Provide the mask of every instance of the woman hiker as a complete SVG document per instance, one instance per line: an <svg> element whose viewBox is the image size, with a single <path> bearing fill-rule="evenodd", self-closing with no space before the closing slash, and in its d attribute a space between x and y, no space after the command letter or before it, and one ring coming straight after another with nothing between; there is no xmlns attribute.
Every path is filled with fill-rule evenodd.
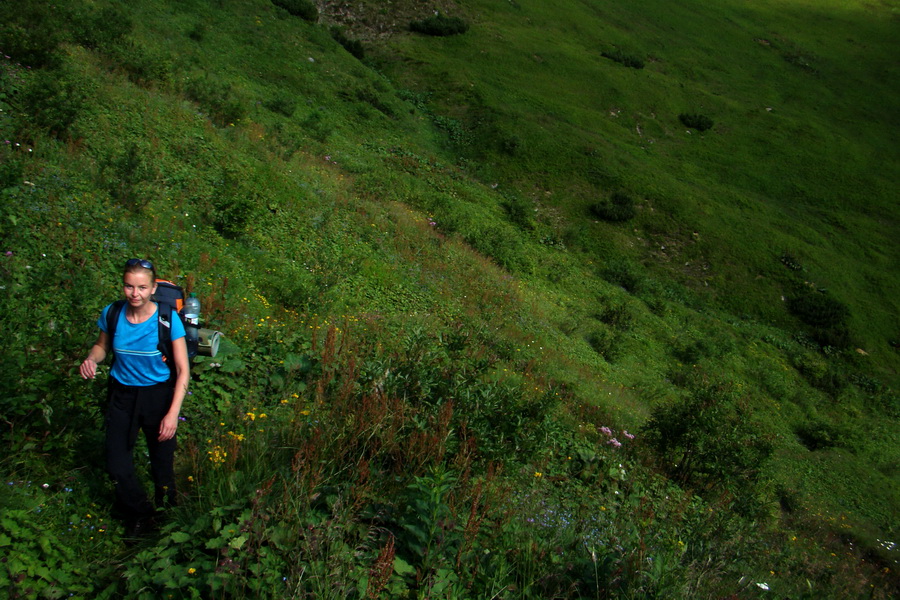
<svg viewBox="0 0 900 600"><path fill-rule="evenodd" d="M165 315L162 323L153 296L157 288L155 268L149 260L131 259L126 263L123 275L124 302L113 303L105 307L98 321L100 335L79 369L83 379L94 379L98 365L113 350L114 356L109 379L105 446L107 470L115 485L116 504L129 536L142 534L153 528L155 511L135 471L133 456L139 428L143 431L149 453L156 507L162 509L175 503L174 455L179 414L189 381L189 365L183 324L177 314ZM170 345L159 343L160 331L167 319L170 326Z"/></svg>

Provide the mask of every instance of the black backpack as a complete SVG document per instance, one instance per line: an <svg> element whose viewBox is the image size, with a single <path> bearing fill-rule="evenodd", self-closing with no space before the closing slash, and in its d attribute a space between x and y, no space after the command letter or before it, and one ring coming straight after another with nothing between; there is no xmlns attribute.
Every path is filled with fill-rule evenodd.
<svg viewBox="0 0 900 600"><path fill-rule="evenodd" d="M171 320L173 313L181 320L186 329L189 325L185 321L182 311L185 297L183 288L167 280L156 279L157 289L152 299L158 303L158 349L161 353L170 370L170 381L174 382L177 376L173 355L171 336ZM107 314L107 332L112 346L119 315L126 302L125 300L118 300L112 304ZM196 348L188 348L188 354L189 358L196 354ZM115 359L114 353L110 365Z"/></svg>

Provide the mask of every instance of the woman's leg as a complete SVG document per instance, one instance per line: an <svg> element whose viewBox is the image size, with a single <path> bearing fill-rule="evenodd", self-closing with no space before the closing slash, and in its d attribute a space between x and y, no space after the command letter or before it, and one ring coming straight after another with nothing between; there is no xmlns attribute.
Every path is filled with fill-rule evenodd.
<svg viewBox="0 0 900 600"><path fill-rule="evenodd" d="M171 387L165 386L154 386L148 393L147 401L142 401L142 425L146 439L150 460L150 470L154 485L154 492L155 504L158 509L170 507L176 505L176 493L174 469L174 455L177 445L177 436L163 442L158 441L159 430L161 421L170 408L173 393Z"/></svg>
<svg viewBox="0 0 900 600"><path fill-rule="evenodd" d="M106 417L106 460L108 472L114 483L117 504L125 521L135 521L152 513L153 508L136 474L133 459L133 451L138 431L136 416L137 391L133 388L110 382L109 404Z"/></svg>

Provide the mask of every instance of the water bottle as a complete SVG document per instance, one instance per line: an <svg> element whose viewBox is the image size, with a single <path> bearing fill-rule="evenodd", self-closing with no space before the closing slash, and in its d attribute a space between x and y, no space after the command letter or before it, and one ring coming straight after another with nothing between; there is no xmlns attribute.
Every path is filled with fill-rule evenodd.
<svg viewBox="0 0 900 600"><path fill-rule="evenodd" d="M199 342L199 328L200 302L195 293L190 293L184 304L182 311L184 316L186 340L189 358L193 358L197 353Z"/></svg>

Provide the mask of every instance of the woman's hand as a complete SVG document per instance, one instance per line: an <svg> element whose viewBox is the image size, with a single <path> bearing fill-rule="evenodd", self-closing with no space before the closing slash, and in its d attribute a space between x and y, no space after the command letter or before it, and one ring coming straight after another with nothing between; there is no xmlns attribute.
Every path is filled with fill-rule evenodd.
<svg viewBox="0 0 900 600"><path fill-rule="evenodd" d="M97 363L93 359L89 357L81 364L79 369L81 376L85 379L91 379L95 378L97 369Z"/></svg>
<svg viewBox="0 0 900 600"><path fill-rule="evenodd" d="M101 330L97 340L88 355L88 356L80 366L79 371L83 379L95 379L98 364L106 358L111 346L109 337L106 332Z"/></svg>
<svg viewBox="0 0 900 600"><path fill-rule="evenodd" d="M158 441L163 442L172 439L176 432L178 424L178 414L173 414L170 412L161 420Z"/></svg>

